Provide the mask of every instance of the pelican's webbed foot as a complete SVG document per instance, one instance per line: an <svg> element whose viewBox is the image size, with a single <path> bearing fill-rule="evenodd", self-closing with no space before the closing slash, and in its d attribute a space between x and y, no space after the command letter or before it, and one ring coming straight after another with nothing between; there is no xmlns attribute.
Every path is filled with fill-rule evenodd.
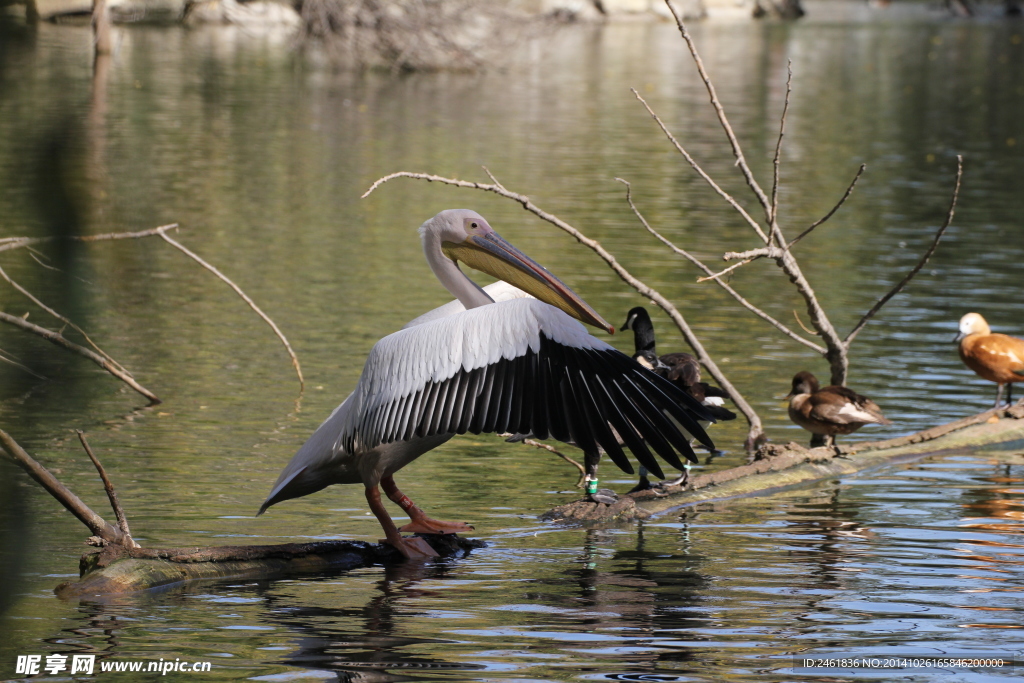
<svg viewBox="0 0 1024 683"><path fill-rule="evenodd" d="M420 537L413 536L396 540L392 539L380 539L379 543L386 543L394 547L407 559L420 560L438 557L440 556L429 544L426 540Z"/></svg>
<svg viewBox="0 0 1024 683"><path fill-rule="evenodd" d="M407 524L399 528L399 531L410 533L442 534L455 534L459 532L465 532L474 530L474 527L466 523L458 522L450 522L435 520L428 517L420 511L417 515L410 510L411 521Z"/></svg>
<svg viewBox="0 0 1024 683"><path fill-rule="evenodd" d="M473 530L475 528L467 523L457 522L448 522L431 519L403 493L398 489L391 476L381 477L381 485L389 498L403 509L410 516L411 521L397 530L401 532L435 534L454 534Z"/></svg>

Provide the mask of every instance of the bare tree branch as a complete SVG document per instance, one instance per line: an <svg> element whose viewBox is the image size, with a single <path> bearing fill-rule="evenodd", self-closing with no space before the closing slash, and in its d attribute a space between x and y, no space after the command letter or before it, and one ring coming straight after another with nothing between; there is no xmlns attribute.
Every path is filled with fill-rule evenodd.
<svg viewBox="0 0 1024 683"><path fill-rule="evenodd" d="M0 360L16 367L41 380L46 380L47 378L34 372L34 371L14 359L11 355L0 350Z"/></svg>
<svg viewBox="0 0 1024 683"><path fill-rule="evenodd" d="M822 355L826 354L826 349L798 335L783 324L748 301L728 284L715 277L714 281L735 299L742 306L767 322L784 334ZM688 252L680 248L653 228L639 211L632 200L631 195L630 184L622 178L615 179L627 186L627 194L626 199L634 213L646 230L677 254L685 258L697 267L712 276L716 275L708 266Z"/></svg>
<svg viewBox="0 0 1024 683"><path fill-rule="evenodd" d="M818 333L806 327L800 318L797 310L793 309L793 314L798 324L806 333L814 335Z"/></svg>
<svg viewBox="0 0 1024 683"><path fill-rule="evenodd" d="M160 237L173 246L178 249L211 272L228 285L269 325L287 350L300 382L300 389L304 388L304 380L298 359L287 339L276 325L255 303L244 291L216 268L181 244L169 237L164 230L158 233Z"/></svg>
<svg viewBox="0 0 1024 683"><path fill-rule="evenodd" d="M126 545L137 548L141 547L132 539L129 528L126 516L120 503L113 485L101 464L93 452L86 439L84 432L80 430L75 430L87 454L96 468L100 476L112 508L118 523L118 527L127 539Z"/></svg>
<svg viewBox="0 0 1024 683"><path fill-rule="evenodd" d="M742 266L753 262L754 258L749 258L734 264L723 270L704 277L697 278L696 282L701 283L712 280L717 280Z"/></svg>
<svg viewBox="0 0 1024 683"><path fill-rule="evenodd" d="M778 216L778 193L780 181L780 172L781 152L786 120L792 87L792 61L789 60L787 66L787 74L786 91L783 110L780 122L780 128L773 161L773 183L771 201L771 209L769 219L769 225L776 225ZM781 240L778 246L782 246Z"/></svg>
<svg viewBox="0 0 1024 683"><path fill-rule="evenodd" d="M586 471L584 466L572 458L567 456L550 445L543 443L534 439L527 438L520 441L524 444L540 449L546 450L556 455L568 463L574 466L579 472L579 476L575 488L581 488L585 480Z"/></svg>
<svg viewBox="0 0 1024 683"><path fill-rule="evenodd" d="M718 98L714 87L706 71L702 60L679 14L670 0L664 0L673 16L679 31L688 47L707 90L720 123L731 145L736 161L748 185L755 195L763 208L768 219L772 218L772 204L754 178L750 168L746 161L741 147Z"/></svg>
<svg viewBox="0 0 1024 683"><path fill-rule="evenodd" d="M754 409L731 383L706 351L696 336L675 307L671 305L665 307L657 298L650 298L671 317L684 336L687 343L696 354L698 360L727 393L748 421L749 428L746 443L748 452L763 437L763 428L759 417ZM626 186L626 200L632 210L645 229L677 253L683 256L700 267L707 269L702 262L678 247L658 233L650 224L636 206L632 199L630 183L620 178L615 178ZM733 294L739 300L743 299L737 293ZM725 285L727 291L735 291Z"/></svg>
<svg viewBox="0 0 1024 683"><path fill-rule="evenodd" d="M121 530L107 522L60 482L55 476L23 450L17 442L4 431L0 429L0 452L6 455L13 462L21 467L69 511L73 514L95 535L108 542L132 547L134 543Z"/></svg>
<svg viewBox="0 0 1024 683"><path fill-rule="evenodd" d="M105 358L87 348L75 344L58 333L31 323L19 317L0 312L0 322L5 322L37 335L58 346L91 360L111 374L127 384L133 389L145 397L153 404L158 404L162 401L154 394L139 384L130 376L111 363Z"/></svg>
<svg viewBox="0 0 1024 683"><path fill-rule="evenodd" d="M634 95L642 104L672 144L698 174L702 178L711 186L713 190L733 207L766 244L770 241L762 228L736 200L716 183L689 154L677 140L660 118L653 110L642 96L635 89L631 89Z"/></svg>
<svg viewBox="0 0 1024 683"><path fill-rule="evenodd" d="M782 249L772 246L761 248L740 252L726 252L723 256L723 260L729 261L738 259L747 260L751 260L761 258L768 258L777 259L781 258L784 253Z"/></svg>
<svg viewBox="0 0 1024 683"><path fill-rule="evenodd" d="M844 194L836 205L823 217L811 225L785 246L788 251L813 230L820 225L827 221L845 202L849 197L862 174L866 168L866 164L861 164L855 176Z"/></svg>
<svg viewBox="0 0 1024 683"><path fill-rule="evenodd" d="M158 235L168 230L178 228L178 224L174 223L142 231L79 236L30 238L26 237L15 237L0 239L0 252L54 241L58 239L69 239L75 241L89 242L128 239L135 239Z"/></svg>
<svg viewBox="0 0 1024 683"><path fill-rule="evenodd" d="M848 346L853 339L882 306L903 289L909 282L924 266L936 250L941 238L953 219L961 183L963 167L962 155L957 155L957 169L954 187L950 204L945 221L937 232L931 244L920 260L912 270L896 285L885 295L879 299L871 309L866 313L845 338L844 343Z"/></svg>
<svg viewBox="0 0 1024 683"><path fill-rule="evenodd" d="M300 382L300 389L304 389L304 379L298 359L286 337L272 320L234 283L216 268L176 241L168 236L167 231L179 228L177 222L141 231L67 237L63 238L53 237L34 238L20 237L4 238L0 239L0 252L52 241L56 239L71 239L76 241L89 242L128 239L136 239L153 236L158 236L187 255L227 284L268 324L285 347ZM118 365L97 347L80 328L47 307L15 283L0 270L4 278L46 311L70 325L79 332L112 364ZM151 401L160 402L155 396L145 394ZM120 368L123 374L130 377L126 370ZM71 349L63 343L54 341L60 345Z"/></svg>
<svg viewBox="0 0 1024 683"><path fill-rule="evenodd" d="M128 371L104 351L86 334L84 330L70 320L49 307L12 279L1 266L0 269L0 276L19 292L47 313L69 326L80 334L96 352L116 367L125 374L130 377L131 373Z"/></svg>

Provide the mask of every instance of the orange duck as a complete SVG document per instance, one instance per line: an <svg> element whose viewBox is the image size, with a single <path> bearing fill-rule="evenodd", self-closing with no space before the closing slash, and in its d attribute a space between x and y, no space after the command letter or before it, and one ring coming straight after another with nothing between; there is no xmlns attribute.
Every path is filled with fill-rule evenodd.
<svg viewBox="0 0 1024 683"><path fill-rule="evenodd" d="M997 383L997 391L995 407L999 407L1002 396L1003 386L1007 385L1007 403L1012 403L1012 383L1017 382L1024 382L1024 339L992 332L982 315L972 312L961 317L959 324L960 332L956 339L959 343L959 355L963 362L978 375L987 380Z"/></svg>
<svg viewBox="0 0 1024 683"><path fill-rule="evenodd" d="M825 436L825 445L834 446L836 435L852 433L866 424L891 424L872 400L842 386L827 386L820 389L818 380L810 372L802 371L794 375L791 392L786 397L790 399L789 416L793 422L816 435Z"/></svg>

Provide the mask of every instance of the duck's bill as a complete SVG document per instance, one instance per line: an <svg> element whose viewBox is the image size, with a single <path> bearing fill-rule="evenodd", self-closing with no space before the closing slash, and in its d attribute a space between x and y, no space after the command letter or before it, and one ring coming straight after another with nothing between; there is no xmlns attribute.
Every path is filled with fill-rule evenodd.
<svg viewBox="0 0 1024 683"><path fill-rule="evenodd" d="M461 262L474 269L487 273L519 288L538 299L558 308L579 321L601 328L612 334L615 329L583 300L556 277L493 231L483 236L471 235L460 244L444 242L442 247L448 257Z"/></svg>

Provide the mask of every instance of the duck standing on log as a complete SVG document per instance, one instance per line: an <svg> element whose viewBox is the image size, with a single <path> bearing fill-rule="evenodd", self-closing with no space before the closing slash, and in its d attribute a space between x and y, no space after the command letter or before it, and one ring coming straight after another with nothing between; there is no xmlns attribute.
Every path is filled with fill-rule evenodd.
<svg viewBox="0 0 1024 683"><path fill-rule="evenodd" d="M458 300L427 313L374 344L355 390L306 441L281 473L258 514L282 501L313 493L333 484L362 484L370 508L391 544L410 559L437 556L421 538L402 538L400 531L441 534L472 530L469 524L432 520L396 487L393 475L404 466L458 434L520 432L577 444L585 453L586 477L596 491L596 471L602 449L624 472L633 473L619 439L642 465L660 476L661 470L652 450L674 467L683 467L680 459L697 460L688 440L676 423L710 449L714 446L697 420L711 418L702 405L670 382L645 369L608 344L588 334L578 320L611 332L615 330L562 282L499 236L477 212L458 209L441 212L419 228L426 260L437 278ZM499 302L462 273L459 262L510 283ZM412 519L399 530L382 503L378 487Z"/></svg>
<svg viewBox="0 0 1024 683"><path fill-rule="evenodd" d="M833 385L820 388L817 378L808 371L800 371L793 377L791 391L787 396L790 400L788 413L792 421L817 436L824 437L824 446L834 446L836 435L852 433L867 424L892 424L882 413L878 405L870 399L846 387ZM816 445L816 439L812 439L812 446Z"/></svg>
<svg viewBox="0 0 1024 683"><path fill-rule="evenodd" d="M1003 386L1007 385L1007 404L1012 403L1012 385L1016 382L1024 382L1024 339L998 333L993 333L985 319L978 313L970 312L962 317L959 322L959 333L955 340L959 342L959 354L964 364L984 379L997 383L997 393L994 407L998 408L1002 399Z"/></svg>
<svg viewBox="0 0 1024 683"><path fill-rule="evenodd" d="M648 312L644 307L635 307L628 312L622 330L633 330L635 352L632 358L642 365L665 377L702 404L715 421L727 421L736 419L736 414L724 407L724 399L729 397L726 391L701 381L701 366L696 357L689 353L677 352L658 356L656 349L656 342L653 325ZM688 477L690 465L686 462L681 473L676 479L659 482L658 487L684 485ZM630 492L653 488L647 477L648 471L641 464L639 482Z"/></svg>

